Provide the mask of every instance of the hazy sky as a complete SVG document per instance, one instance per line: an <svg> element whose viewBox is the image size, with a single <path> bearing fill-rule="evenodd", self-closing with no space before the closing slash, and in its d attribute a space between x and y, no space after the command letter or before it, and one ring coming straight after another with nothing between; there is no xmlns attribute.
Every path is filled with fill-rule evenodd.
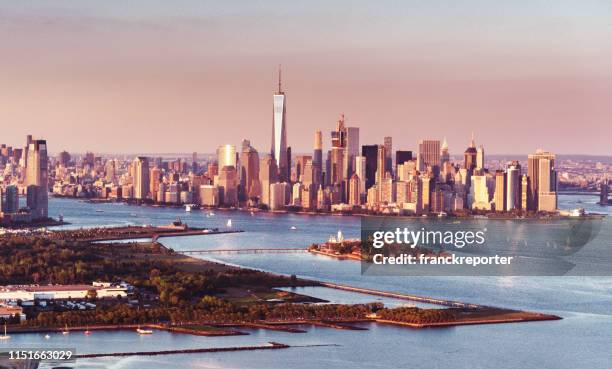
<svg viewBox="0 0 612 369"><path fill-rule="evenodd" d="M0 142L23 145L27 132L47 139L51 151L142 152L212 152L221 143L237 144L247 137L260 152L270 151L272 93L276 87L277 65L283 64L283 85L287 95L288 140L294 152L311 151L315 129L323 129L326 148L339 113L346 113L348 124L361 127L361 143L382 143L383 135L393 136L394 148L415 149L418 138L448 138L452 155L464 150L473 131L488 153L523 154L542 148L559 153L612 154L612 1L343 1L88 1L0 1Z"/></svg>

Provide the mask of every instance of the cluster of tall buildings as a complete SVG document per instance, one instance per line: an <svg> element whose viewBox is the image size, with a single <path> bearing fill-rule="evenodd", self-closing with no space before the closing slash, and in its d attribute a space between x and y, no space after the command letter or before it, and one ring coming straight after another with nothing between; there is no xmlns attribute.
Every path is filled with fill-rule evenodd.
<svg viewBox="0 0 612 369"><path fill-rule="evenodd" d="M28 134L25 147L21 148L14 148L4 144L0 146L0 165L3 169L0 184L0 213L2 223L21 222L26 222L48 218L48 166L47 145L45 140L35 140ZM21 195L26 198L25 206L21 206L19 199Z"/></svg>
<svg viewBox="0 0 612 369"><path fill-rule="evenodd" d="M288 141L287 96L283 90L279 71L278 89L273 93L272 110L271 146L269 152L261 153L245 139L238 148L231 144L219 145L214 156L200 161L196 152L190 157L168 161L158 158L140 156L120 159L99 157L89 152L76 161L65 150L48 161L46 142L28 137L26 147L17 149L2 146L0 159L4 169L5 178L16 178L13 182L2 186L2 210L7 213L17 213L20 209L17 198L21 193L27 197L25 208L32 218L47 217L47 190L50 173L53 193L60 196L94 197L163 204L194 204L213 207L257 207L275 210L334 211L413 214L481 212L554 212L557 208L557 174L554 154L541 151L529 155L526 169L517 161L507 162L502 169L492 170L486 168L484 146L477 146L473 137L459 160L453 160L446 140L424 139L419 141L416 150L393 150L393 137L384 137L380 143L360 145L360 129L348 123L344 115L340 116L333 130L325 135L319 129L315 133L312 153L292 154Z"/></svg>

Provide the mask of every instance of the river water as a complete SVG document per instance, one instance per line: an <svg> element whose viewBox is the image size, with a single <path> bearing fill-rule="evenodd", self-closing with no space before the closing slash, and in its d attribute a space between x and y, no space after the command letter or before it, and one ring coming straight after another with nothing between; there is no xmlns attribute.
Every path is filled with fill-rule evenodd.
<svg viewBox="0 0 612 369"><path fill-rule="evenodd" d="M612 277L440 277L362 276L359 262L338 260L304 253L278 254L228 254L201 256L213 260L275 272L381 290L416 294L496 306L534 310L563 316L563 320L557 321L415 330L390 326L368 325L369 330L353 331L306 327L307 333L301 334L255 330L248 336L224 337L203 337L156 332L150 337L141 337L132 332L96 332L88 338L81 334L53 335L48 340L37 334L14 335L10 343L0 342L0 347L75 347L79 353L161 350L203 347L218 347L261 344L274 341L295 345L318 344L335 344L339 346L294 348L270 351L192 354L79 360L74 366L80 368L161 368L176 367L213 368L376 368L410 367L419 368L607 368L612 360ZM179 218L190 225L225 228L228 219L232 219L233 227L247 231L242 233L160 239L162 243L177 250L302 247L324 241L340 229L346 237L359 237L360 219L355 217L257 213L230 211L195 211L188 213L180 208L161 208L130 206L122 204L88 204L77 200L53 199L49 203L51 216L63 215L65 220L72 223L66 228L136 224L166 224ZM376 297L324 289L308 292L332 301L348 303L378 301ZM591 211L606 212L609 208L596 206L597 197L584 196L560 196L560 208L584 207ZM601 246L612 246L612 224L610 219L604 219L600 232L592 241ZM401 302L384 300L390 306Z"/></svg>

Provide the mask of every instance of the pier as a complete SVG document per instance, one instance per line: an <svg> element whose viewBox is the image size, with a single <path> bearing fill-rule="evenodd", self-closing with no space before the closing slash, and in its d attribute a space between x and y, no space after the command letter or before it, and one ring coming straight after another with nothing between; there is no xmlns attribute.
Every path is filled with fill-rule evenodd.
<svg viewBox="0 0 612 369"><path fill-rule="evenodd" d="M353 292L398 299L446 306L458 308L468 308L475 309L484 307L485 306L474 304L461 302L414 295L382 291L344 285L327 282L318 281L321 286L331 288Z"/></svg>

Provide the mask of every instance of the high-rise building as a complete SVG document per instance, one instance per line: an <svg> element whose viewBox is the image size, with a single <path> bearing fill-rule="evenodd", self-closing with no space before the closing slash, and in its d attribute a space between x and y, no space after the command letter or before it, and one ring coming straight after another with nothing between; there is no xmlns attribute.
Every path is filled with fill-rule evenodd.
<svg viewBox="0 0 612 369"><path fill-rule="evenodd" d="M533 154L529 154L528 159L528 172L530 195L528 206L528 210L547 211L555 211L557 202L556 195L556 184L555 155L552 153L538 150ZM541 205L539 201L544 199L545 203Z"/></svg>
<svg viewBox="0 0 612 369"><path fill-rule="evenodd" d="M396 164L399 165L412 160L412 151L411 151L400 150L396 151Z"/></svg>
<svg viewBox="0 0 612 369"><path fill-rule="evenodd" d="M261 188L261 194L260 203L264 204L269 206L270 198L270 186L278 181L278 171L276 166L276 162L271 155L266 155L260 162L260 173L259 180Z"/></svg>
<svg viewBox="0 0 612 369"><path fill-rule="evenodd" d="M502 170L497 170L495 173L495 187L494 198L495 210L499 212L503 212L507 209L506 184L506 173Z"/></svg>
<svg viewBox="0 0 612 369"><path fill-rule="evenodd" d="M377 184L382 183L383 179L385 179L386 175L387 167L386 168L387 159L386 150L384 145L378 145L377 160L376 182Z"/></svg>
<svg viewBox="0 0 612 369"><path fill-rule="evenodd" d="M236 156L236 149L234 145L227 144L219 146L217 150L217 154L218 168L221 169L226 166L232 166L235 168L237 167Z"/></svg>
<svg viewBox="0 0 612 369"><path fill-rule="evenodd" d="M222 194L220 196L222 204L228 206L234 206L238 205L238 193L237 189L238 181L237 174L236 170L234 166L225 166L221 168L219 175L218 184L219 189Z"/></svg>
<svg viewBox="0 0 612 369"><path fill-rule="evenodd" d="M321 178L323 172L322 141L322 132L319 130L315 132L314 147L313 157L312 161L313 173L313 183L316 185L320 184L322 179Z"/></svg>
<svg viewBox="0 0 612 369"><path fill-rule="evenodd" d="M241 191L244 196L243 200L257 198L260 196L259 189L256 185L259 180L259 176L260 172L259 168L260 162L257 150L248 143L248 144L242 146L242 150L240 156L240 177Z"/></svg>
<svg viewBox="0 0 612 369"><path fill-rule="evenodd" d="M428 140L421 140L419 143L419 151L417 160L418 162L418 170L422 172L426 170L429 167L431 167L435 173L435 168L439 168L440 162L440 140Z"/></svg>
<svg viewBox="0 0 612 369"><path fill-rule="evenodd" d="M376 181L377 164L378 152L378 145L362 145L362 156L365 158L366 162L365 174L366 190L373 186Z"/></svg>
<svg viewBox="0 0 612 369"><path fill-rule="evenodd" d="M361 181L358 175L357 174L353 174L349 182L349 205L356 206L362 205L361 204L361 188L360 190Z"/></svg>
<svg viewBox="0 0 612 369"><path fill-rule="evenodd" d="M476 157L476 169L484 169L484 165L485 159L484 154L485 156L483 144L482 146L481 144L477 150Z"/></svg>
<svg viewBox="0 0 612 369"><path fill-rule="evenodd" d="M521 210L525 211L529 209L529 204L533 203L530 199L531 193L529 185L530 182L528 176L524 174L521 178Z"/></svg>
<svg viewBox="0 0 612 369"><path fill-rule="evenodd" d="M391 171L393 170L393 160L392 141L392 137L388 136L384 137L383 142L385 150L385 166L386 170Z"/></svg>
<svg viewBox="0 0 612 369"><path fill-rule="evenodd" d="M346 161L347 175L347 179L353 174L355 170L354 165L354 158L359 155L359 127L346 127L347 137L346 141L347 151Z"/></svg>
<svg viewBox="0 0 612 369"><path fill-rule="evenodd" d="M296 158L295 166L296 170L296 181L301 182L303 181L303 177L304 169L305 166L308 161L312 161L312 156L310 155L297 155Z"/></svg>
<svg viewBox="0 0 612 369"><path fill-rule="evenodd" d="M134 197L136 199L146 199L148 195L150 188L150 181L149 174L150 176L149 163L148 158L144 157L136 157L133 163L134 177L133 185Z"/></svg>
<svg viewBox="0 0 612 369"><path fill-rule="evenodd" d="M32 140L31 136L28 136L28 144L26 156L26 186L37 186L35 208L30 208L33 219L48 218L48 167L47 146L45 140Z"/></svg>
<svg viewBox="0 0 612 369"><path fill-rule="evenodd" d="M331 145L330 168L330 185L334 185L337 186L342 184L347 178L348 168L348 164L347 160L348 156L347 139L347 130L345 126L345 122L344 115L341 115L341 118L337 121L336 130L331 132Z"/></svg>
<svg viewBox="0 0 612 369"><path fill-rule="evenodd" d="M478 153L476 147L476 145L474 140L474 136L472 133L472 138L470 144L470 146L465 150L464 155L464 168L465 168L471 173L477 166L477 157Z"/></svg>
<svg viewBox="0 0 612 369"><path fill-rule="evenodd" d="M4 195L5 200L3 205L2 211L8 213L16 213L19 209L19 194L18 189L15 185L10 185L6 187Z"/></svg>
<svg viewBox="0 0 612 369"><path fill-rule="evenodd" d="M363 195L366 193L366 160L365 156L356 156L355 158L355 162L354 166L355 170L355 173L358 177L360 182L360 194Z"/></svg>
<svg viewBox="0 0 612 369"><path fill-rule="evenodd" d="M274 183L270 185L270 202L269 206L271 210L279 210L285 207L287 203L287 195L289 184L285 182L280 183Z"/></svg>
<svg viewBox="0 0 612 369"><path fill-rule="evenodd" d="M278 90L273 96L273 112L272 133L271 156L276 162L276 166L279 172L280 181L284 181L288 180L288 172L290 168L288 164L289 160L288 156L286 111L286 96L283 90L282 92L281 77L281 71L279 67L278 84Z"/></svg>
<svg viewBox="0 0 612 369"><path fill-rule="evenodd" d="M516 209L521 209L521 193L520 170L520 165L516 160L510 165L508 166L506 175L507 179L506 184L506 211L510 211Z"/></svg>
<svg viewBox="0 0 612 369"><path fill-rule="evenodd" d="M441 148L440 159L440 164L441 168L443 168L445 163L449 162L450 158L449 149L446 137L445 137Z"/></svg>

